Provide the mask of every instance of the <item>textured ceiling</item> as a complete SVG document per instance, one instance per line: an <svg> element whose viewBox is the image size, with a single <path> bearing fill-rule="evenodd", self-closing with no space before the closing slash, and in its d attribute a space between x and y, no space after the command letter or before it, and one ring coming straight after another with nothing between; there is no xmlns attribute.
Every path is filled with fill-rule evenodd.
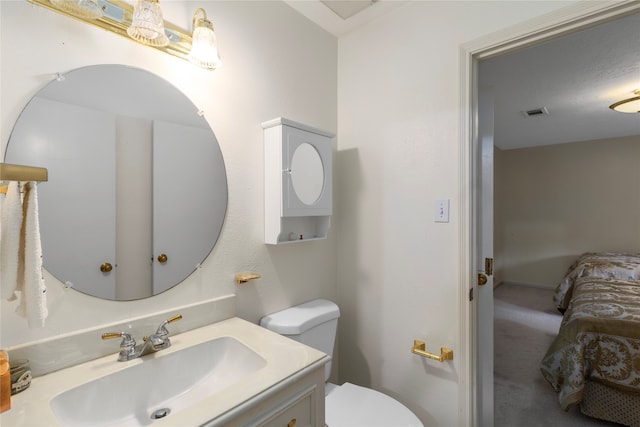
<svg viewBox="0 0 640 427"><path fill-rule="evenodd" d="M493 92L495 103L495 145L502 149L507 149L636 135L640 136L640 114L626 114L613 111L608 108L612 103L631 96L634 89L640 89L640 12L595 27L558 38L545 43L513 53L482 61L479 70L479 82L481 89ZM521 112L538 108L546 108L549 114L527 117Z"/></svg>

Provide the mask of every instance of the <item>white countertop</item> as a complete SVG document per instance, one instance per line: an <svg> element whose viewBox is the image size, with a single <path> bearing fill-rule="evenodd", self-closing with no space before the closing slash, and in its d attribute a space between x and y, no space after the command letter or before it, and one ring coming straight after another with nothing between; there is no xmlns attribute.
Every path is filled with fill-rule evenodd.
<svg viewBox="0 0 640 427"><path fill-rule="evenodd" d="M191 406L188 410L173 413L167 418L154 421L153 426L181 425L199 425L228 412L237 406L257 396L264 391L311 365L329 358L325 354L295 341L238 318L231 318L226 320L170 337L172 344L170 348L144 357L125 362L117 362L118 349L111 355L71 367L33 379L29 388L13 396L10 410L0 414L0 423L3 427L18 426L32 427L61 425L51 408L50 401L57 395L77 386L121 370L129 366L142 363L149 357L160 357L203 342L226 336L235 338L264 358L267 363L263 368L208 398Z"/></svg>

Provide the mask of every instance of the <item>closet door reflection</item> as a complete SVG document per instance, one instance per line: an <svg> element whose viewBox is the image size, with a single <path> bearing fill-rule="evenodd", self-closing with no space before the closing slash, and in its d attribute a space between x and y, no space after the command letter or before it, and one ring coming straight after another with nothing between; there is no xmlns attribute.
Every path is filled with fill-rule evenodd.
<svg viewBox="0 0 640 427"><path fill-rule="evenodd" d="M226 179L224 165L215 161L217 146L211 144L211 134L210 130L164 121L155 121L153 127L153 275L153 293L162 292L181 280L198 267L202 253L208 253L211 249L211 241L216 241L220 226L211 218L224 217L226 209L226 194L216 190L211 184ZM163 255L167 255L165 263L158 259Z"/></svg>
<svg viewBox="0 0 640 427"><path fill-rule="evenodd" d="M70 282L71 286L81 285L86 292L103 298L116 299L115 275L101 272L99 267L104 263L115 265L115 205L115 129L116 115L65 103L36 97L29 104L30 113L39 118L38 122L24 121L16 123L11 136L11 141L20 140L22 144L10 144L10 158L13 163L41 165L48 168L50 177L55 177L57 192L47 191L50 183L41 184L39 194L39 217L45 266L50 273L64 282ZM52 134L56 134L57 144L50 144Z"/></svg>

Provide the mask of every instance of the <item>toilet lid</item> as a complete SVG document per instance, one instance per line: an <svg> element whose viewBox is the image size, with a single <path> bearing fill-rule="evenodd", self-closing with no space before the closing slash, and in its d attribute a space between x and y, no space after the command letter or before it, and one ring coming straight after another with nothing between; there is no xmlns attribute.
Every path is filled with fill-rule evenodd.
<svg viewBox="0 0 640 427"><path fill-rule="evenodd" d="M335 386L327 393L325 402L326 410L326 423L328 427L424 427L419 419L407 408L389 396L371 389L344 382L343 386Z"/></svg>

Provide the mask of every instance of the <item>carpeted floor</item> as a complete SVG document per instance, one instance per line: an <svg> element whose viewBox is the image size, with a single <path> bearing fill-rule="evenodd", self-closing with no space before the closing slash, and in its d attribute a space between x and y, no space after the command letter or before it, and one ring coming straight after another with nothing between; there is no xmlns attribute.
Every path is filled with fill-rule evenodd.
<svg viewBox="0 0 640 427"><path fill-rule="evenodd" d="M576 407L567 413L559 407L556 393L543 377L539 369L539 364L548 347L557 333L562 316L554 309L552 298L554 292L548 289L508 284L502 284L494 290L494 355L495 427L561 427L620 426L616 424L602 421L585 416Z"/></svg>

